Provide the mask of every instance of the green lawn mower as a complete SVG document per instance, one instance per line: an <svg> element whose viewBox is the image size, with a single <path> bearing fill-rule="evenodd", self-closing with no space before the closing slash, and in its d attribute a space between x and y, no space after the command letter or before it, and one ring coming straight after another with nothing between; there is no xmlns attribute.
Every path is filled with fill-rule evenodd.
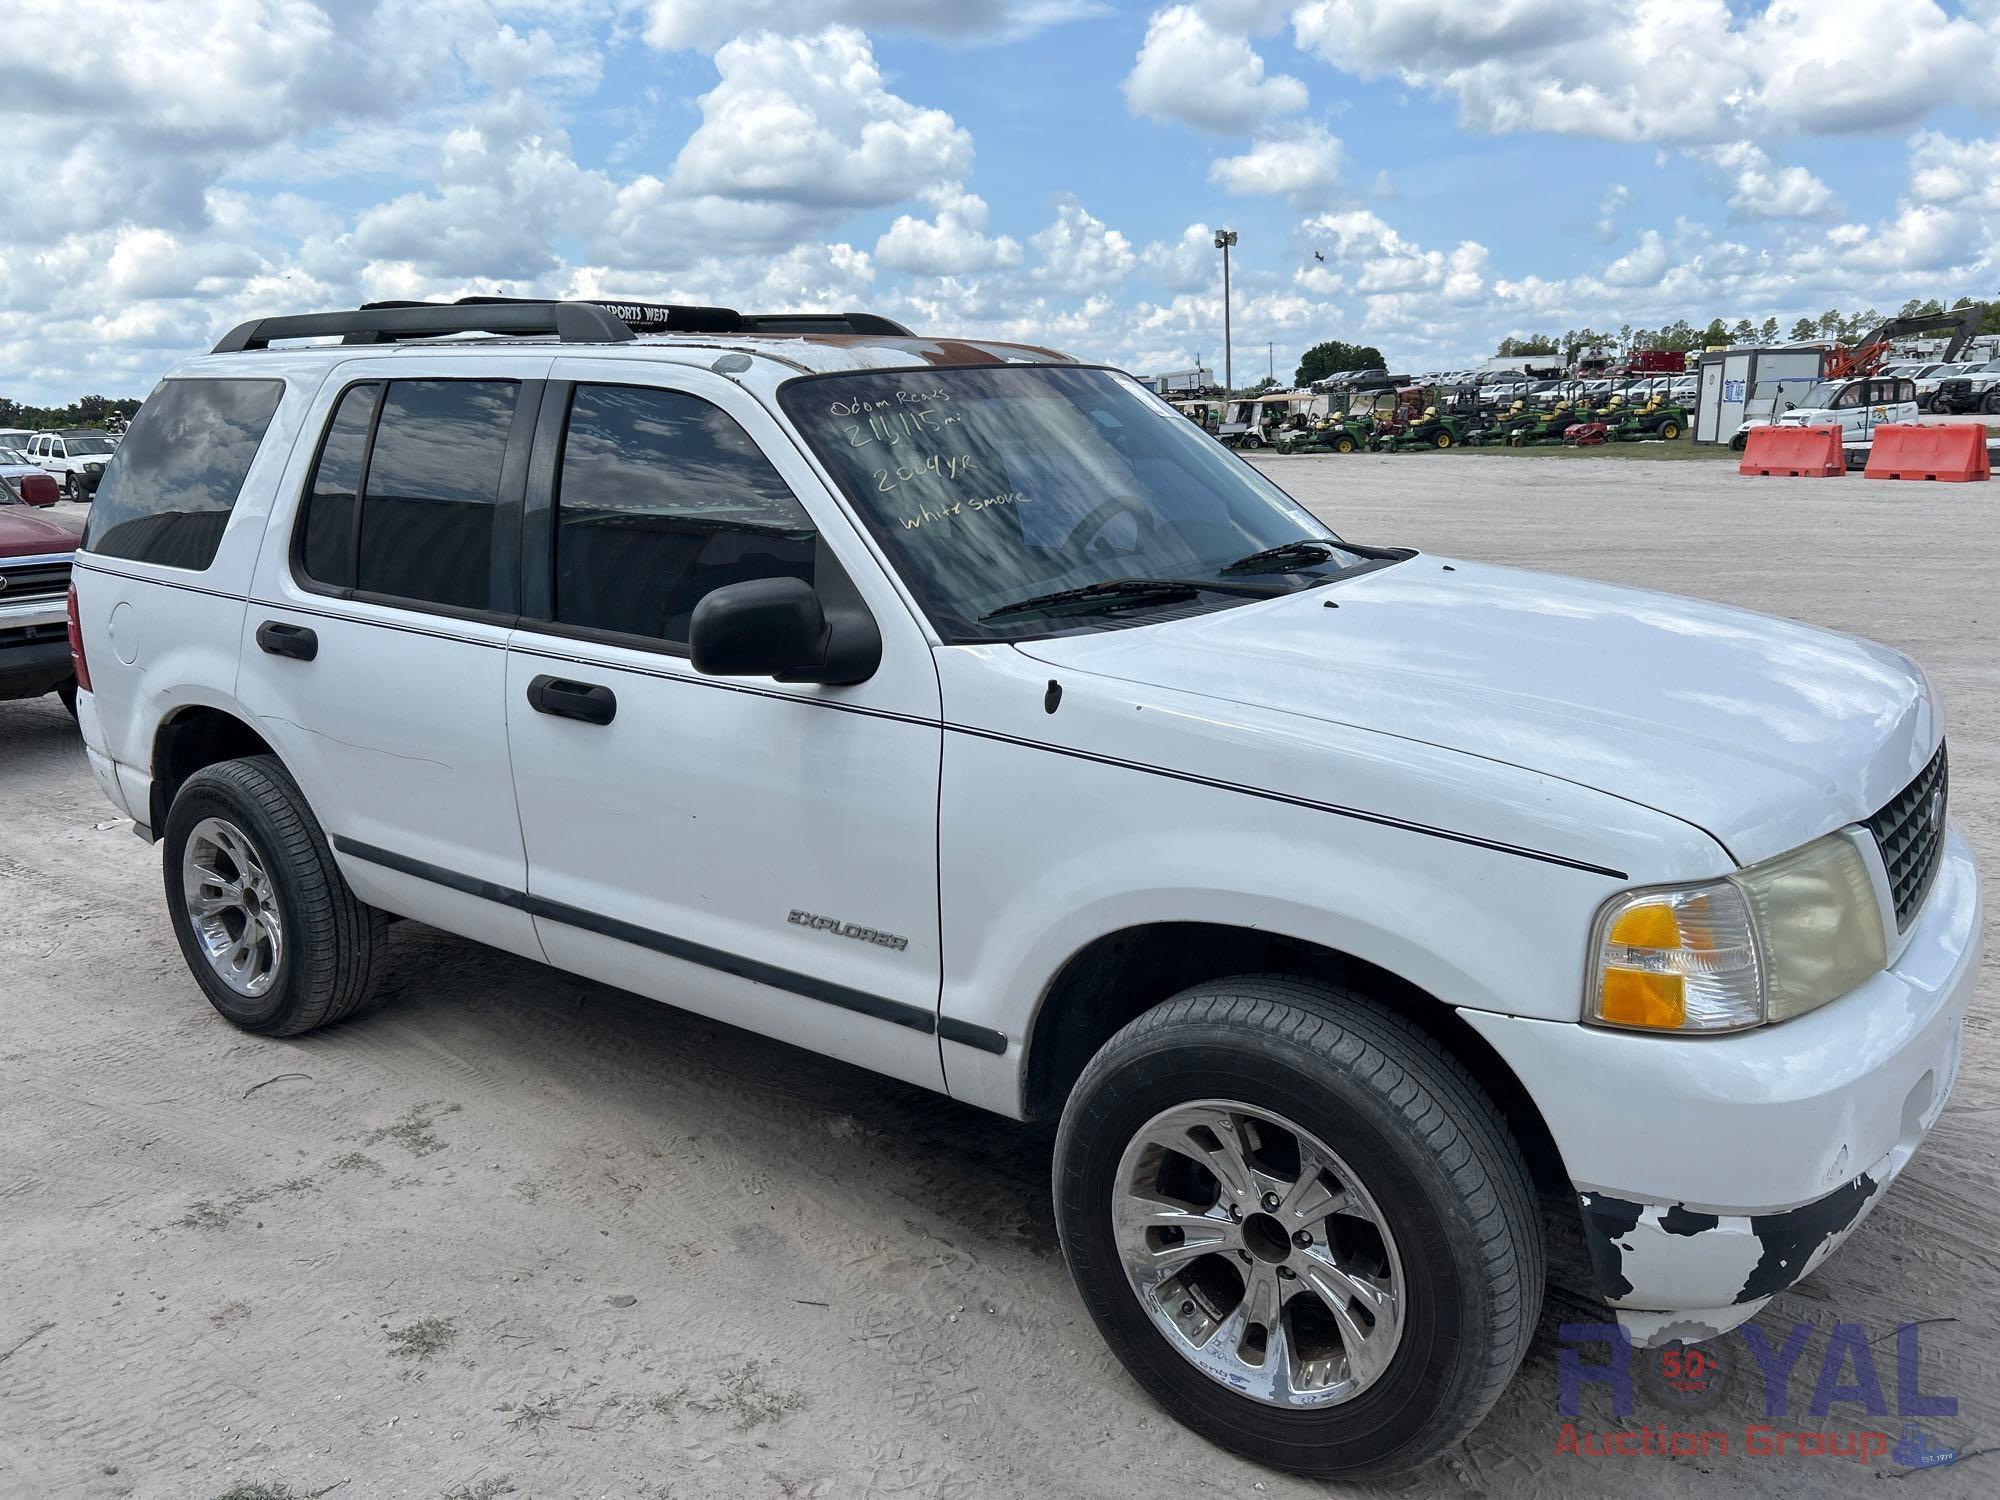
<svg viewBox="0 0 2000 1500"><path fill-rule="evenodd" d="M1375 445L1377 451L1409 451L1426 448L1444 450L1460 446L1476 438L1478 431L1460 417L1439 413L1435 407L1428 407L1399 430L1378 434Z"/></svg>
<svg viewBox="0 0 2000 1500"><path fill-rule="evenodd" d="M1372 419L1341 416L1304 430L1281 434L1277 445L1279 453L1294 454L1321 453L1348 454L1368 448L1373 440L1375 427Z"/></svg>
<svg viewBox="0 0 2000 1500"><path fill-rule="evenodd" d="M1587 414L1579 411L1566 400L1557 402L1553 408L1545 412L1531 412L1525 421L1508 429L1505 439L1508 445L1515 447L1560 445L1569 428L1587 419Z"/></svg>
<svg viewBox="0 0 2000 1500"><path fill-rule="evenodd" d="M1608 421L1608 436L1611 441L1677 440L1689 429L1685 407L1672 403L1650 404L1621 412L1617 420Z"/></svg>

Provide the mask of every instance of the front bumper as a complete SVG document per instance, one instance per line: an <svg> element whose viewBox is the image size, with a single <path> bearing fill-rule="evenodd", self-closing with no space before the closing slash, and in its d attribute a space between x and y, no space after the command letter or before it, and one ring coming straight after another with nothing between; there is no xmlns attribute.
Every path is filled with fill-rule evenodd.
<svg viewBox="0 0 2000 1500"><path fill-rule="evenodd" d="M63 599L39 599L0 607L0 700L40 696L71 677L73 670L67 635L67 614Z"/></svg>
<svg viewBox="0 0 2000 1500"><path fill-rule="evenodd" d="M1788 1022L1726 1037L1669 1038L1461 1011L1514 1069L1544 1115L1578 1194L1582 1223L1599 1289L1638 1343L1711 1337L1733 1327L1822 1263L1874 1207L1940 1115L1957 1074L1966 1007L1978 979L1982 914L1976 869L1962 836L1953 828L1931 893L1892 966L1845 997Z"/></svg>

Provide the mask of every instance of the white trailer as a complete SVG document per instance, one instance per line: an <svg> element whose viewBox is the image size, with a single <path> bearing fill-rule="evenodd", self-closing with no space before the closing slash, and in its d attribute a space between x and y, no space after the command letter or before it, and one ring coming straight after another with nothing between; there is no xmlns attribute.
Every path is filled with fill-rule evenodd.
<svg viewBox="0 0 2000 1500"><path fill-rule="evenodd" d="M1692 433L1694 443L1728 444L1747 420L1774 418L1787 394L1796 399L1822 378L1826 350L1817 346L1788 346L1771 348L1735 348L1702 353L1697 360L1697 394Z"/></svg>

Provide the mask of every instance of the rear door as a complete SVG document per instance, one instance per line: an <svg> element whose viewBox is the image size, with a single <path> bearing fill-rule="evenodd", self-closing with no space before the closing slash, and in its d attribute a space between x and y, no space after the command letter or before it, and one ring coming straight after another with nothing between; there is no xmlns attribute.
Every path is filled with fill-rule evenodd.
<svg viewBox="0 0 2000 1500"><path fill-rule="evenodd" d="M519 611L519 516L533 422L550 357L527 354L458 358L407 353L339 365L323 385L284 485L296 503L265 542L243 627L239 695L302 784L357 894L375 904L531 957L542 955L520 901L527 868L514 803L505 721L506 640Z"/></svg>
<svg viewBox="0 0 2000 1500"><path fill-rule="evenodd" d="M937 676L926 637L796 446L766 410L733 383L702 369L582 357L558 359L543 407L525 528L527 615L513 638L504 703L527 853L529 904L550 962L932 1088L943 1086L935 1023L940 981L936 824L942 734ZM693 607L717 586L766 577L793 577L868 609L883 637L883 662L870 680L846 688L698 674L686 644Z"/></svg>

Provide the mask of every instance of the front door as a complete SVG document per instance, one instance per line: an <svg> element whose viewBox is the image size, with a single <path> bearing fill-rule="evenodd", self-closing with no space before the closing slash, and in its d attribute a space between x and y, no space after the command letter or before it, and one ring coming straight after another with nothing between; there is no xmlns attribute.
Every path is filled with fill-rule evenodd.
<svg viewBox="0 0 2000 1500"><path fill-rule="evenodd" d="M505 708L528 864L528 905L551 963L933 1088L943 1086L935 1029L940 977L935 816L941 747L939 689L927 639L807 463L767 412L731 382L696 368L577 357L557 360L537 436L526 531L528 615L510 642ZM702 676L686 656L691 614L702 596L726 584L778 575L807 580L824 597L859 596L883 635L883 664L870 680L850 688Z"/></svg>

